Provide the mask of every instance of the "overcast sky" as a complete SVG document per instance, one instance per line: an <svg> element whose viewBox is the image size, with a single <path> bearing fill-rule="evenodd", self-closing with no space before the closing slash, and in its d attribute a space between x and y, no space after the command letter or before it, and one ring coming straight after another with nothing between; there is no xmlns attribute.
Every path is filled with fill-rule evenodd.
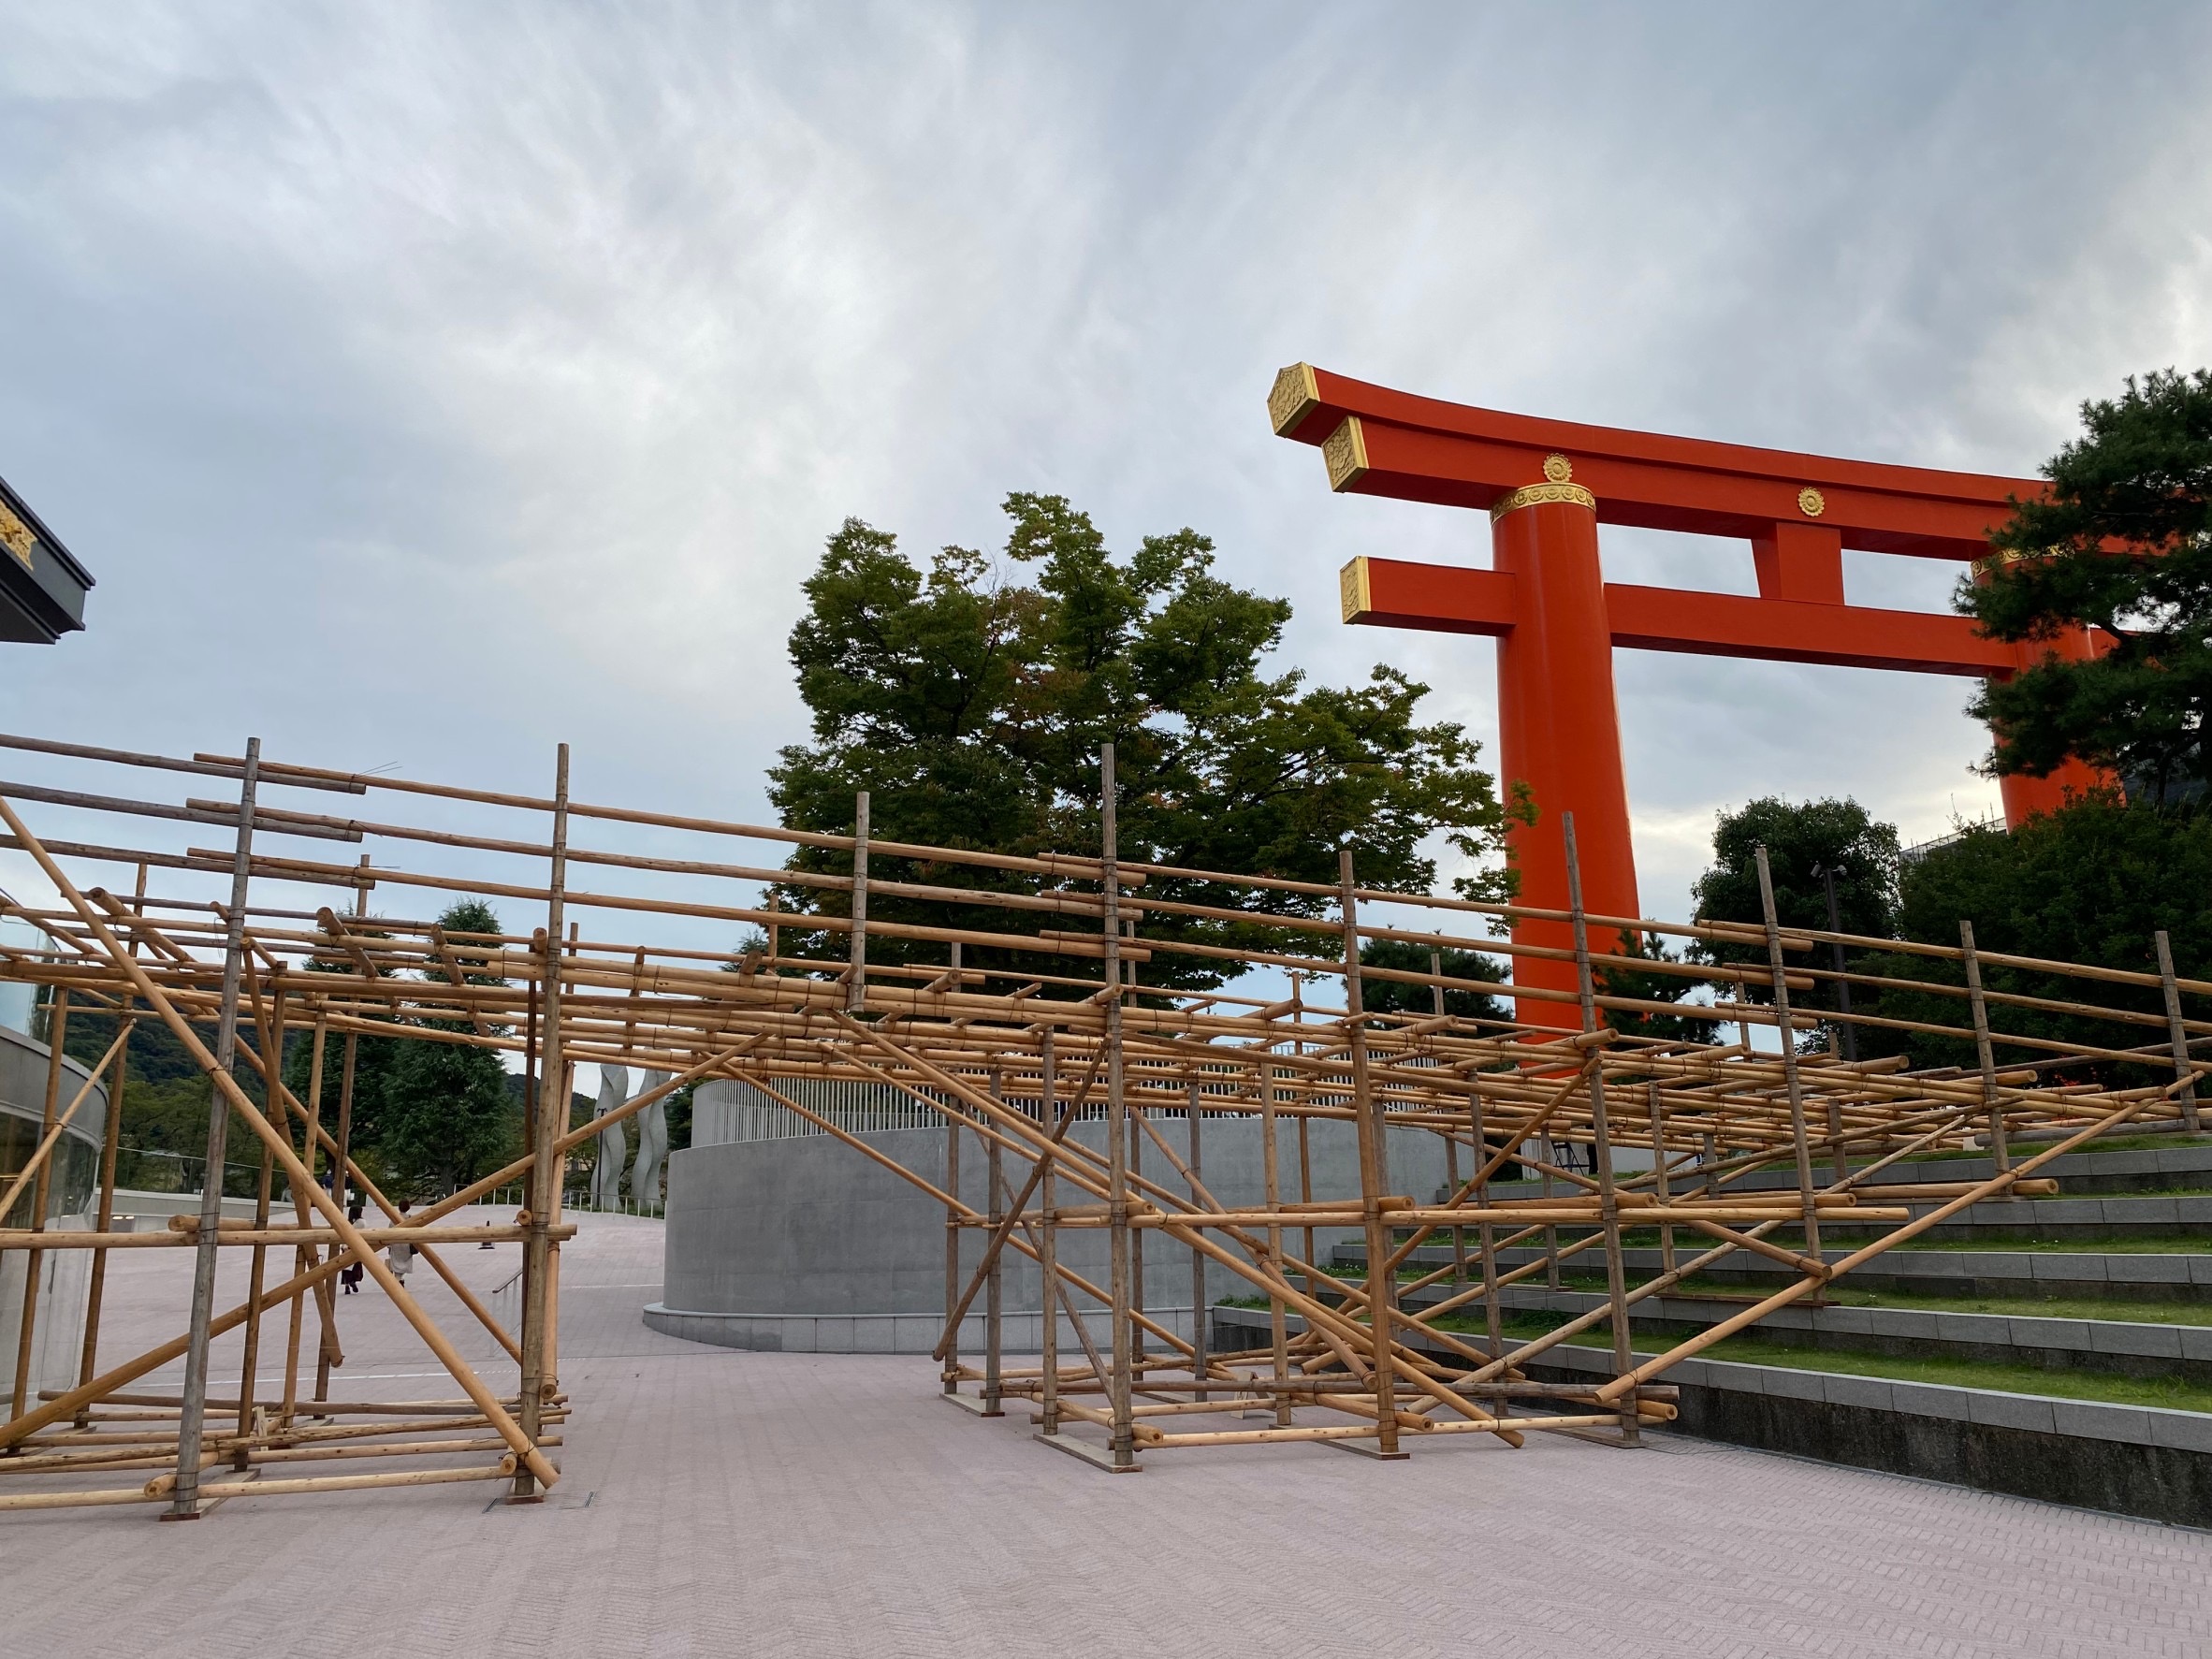
<svg viewBox="0 0 2212 1659"><path fill-rule="evenodd" d="M1216 538L1227 575L1294 602L1285 658L1330 680L1400 662L1495 750L1492 643L1342 627L1335 571L1355 553L1487 562L1481 515L1329 494L1317 453L1271 437L1263 400L1276 368L1297 359L1414 391L1514 411L1884 460L2029 473L2129 371L2212 362L2212 19L2203 6L2049 7L854 7L34 5L0 5L0 467L97 577L85 635L5 650L4 727L174 753L263 737L275 757L544 792L556 739L574 743L578 794L760 819L764 764L806 730L781 646L825 534L856 513L923 552L947 541L996 546L1007 490L1056 490L1094 511L1117 546L1187 523ZM1761 793L1854 794L1916 839L1994 806L1961 680L1621 652L1616 665L1647 912L1681 915L1717 810ZM1749 546L1608 531L1612 576L1753 592ZM1854 601L1937 608L1953 569L1849 555Z"/></svg>

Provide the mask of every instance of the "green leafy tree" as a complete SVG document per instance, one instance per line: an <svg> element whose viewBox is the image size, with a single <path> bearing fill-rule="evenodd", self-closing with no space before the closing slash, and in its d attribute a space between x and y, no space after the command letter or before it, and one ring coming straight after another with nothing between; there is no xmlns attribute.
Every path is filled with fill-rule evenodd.
<svg viewBox="0 0 2212 1659"><path fill-rule="evenodd" d="M1422 1016L1435 1012L1434 987L1362 975L1362 1010ZM1431 948L1404 940L1367 941L1360 950L1362 967L1424 973L1432 972ZM1463 1019L1504 1021L1510 1017L1504 1004L1495 996L1452 987L1443 994L1443 1011ZM1491 958L1477 952L1448 949L1438 953L1442 973L1455 979L1502 983L1503 971Z"/></svg>
<svg viewBox="0 0 2212 1659"><path fill-rule="evenodd" d="M1990 638L2045 643L2087 624L2117 642L2095 661L2067 662L2054 656L2007 680L1986 682L1970 710L1991 724L1997 741L1986 767L1992 773L2045 776L2071 757L2108 769L2157 802L2202 792L2212 773L2205 739L2212 710L2212 371L2130 377L2122 397L2083 404L2084 434L2044 466L2050 491L2040 500L2016 502L2012 520L1990 537L1993 555L1959 584L1955 602Z"/></svg>
<svg viewBox="0 0 2212 1659"><path fill-rule="evenodd" d="M1877 938L1896 937L1899 849L1896 827L1877 821L1855 800L1831 798L1797 803L1765 796L1716 818L1712 863L1692 886L1697 920L1763 925L1764 913L1756 866L1756 849L1767 847L1779 922L1784 929L1828 929L1826 869L1833 872L1841 931ZM1764 945L1701 945L1700 953L1717 962L1767 964Z"/></svg>
<svg viewBox="0 0 2212 1659"><path fill-rule="evenodd" d="M1712 863L1692 886L1698 920L1764 925L1764 913L1756 866L1756 848L1767 847L1779 923L1785 930L1830 928L1825 871L1833 872L1841 931L1874 938L1895 938L1899 855L1896 828L1874 820L1855 800L1831 798L1797 803L1766 796L1716 818ZM1741 996L1756 1003L1773 1000L1765 945L1699 941L1691 952L1696 960L1750 967L1754 974L1741 986ZM1840 1001L1835 981L1823 979L1791 996L1793 1010L1835 1009ZM1791 967L1833 968L1833 952L1823 948L1814 959L1788 957ZM1864 953L1846 952L1844 965L1849 971L1870 971ZM1832 1026L1805 1039L1812 1046L1826 1046L1836 1035ZM1864 995L1853 993L1854 1013L1866 1013ZM1854 1045L1866 1053L1862 1026L1854 1032Z"/></svg>
<svg viewBox="0 0 2212 1659"><path fill-rule="evenodd" d="M379 1147L400 1179L419 1187L462 1186L509 1160L520 1145L520 1117L506 1071L495 1051L473 1045L417 1039L402 1042L387 1085ZM465 944L469 935L498 935L502 931L495 912L482 900L465 899L449 908L438 920L449 939ZM427 1028L458 1033L474 1029L471 1021L423 1021ZM471 972L463 977L471 985L504 984L498 977Z"/></svg>
<svg viewBox="0 0 2212 1659"><path fill-rule="evenodd" d="M1129 558L1115 558L1088 517L1059 497L1016 493L1004 503L1011 527L1000 562L959 546L942 549L924 570L899 553L893 536L852 518L831 537L789 645L814 740L787 749L771 773L771 797L788 827L851 834L856 790L870 792L873 838L1022 853L1097 848L1099 743L1117 744L1120 850L1125 860L1334 883L1338 843L1350 840L1363 886L1425 892L1437 877L1424 845L1437 831L1482 869L1457 885L1485 897L1510 891L1500 858L1507 814L1462 727L1415 719L1425 688L1385 667L1358 688L1308 687L1300 674L1266 672L1290 607L1216 577L1210 540L1188 530L1144 539ZM1261 895L1178 877L1154 878L1141 895L1246 912L1251 921L1145 915L1144 936L1245 947L1280 944L1266 917L1325 912L1327 900L1296 893ZM806 879L851 872L846 853L800 849L779 896L798 915L782 931L783 954L841 958L846 936L804 927L805 913L845 914L848 899ZM911 901L872 891L870 914L1018 935L1096 926L1080 916ZM1041 880L952 863L928 866L871 852L871 878L959 889L1036 893ZM1209 989L1237 968L1159 955L1141 970L1146 983ZM1064 975L1080 962L1011 946L968 953L969 967ZM873 938L871 961L942 963L943 947Z"/></svg>
<svg viewBox="0 0 2212 1659"><path fill-rule="evenodd" d="M380 1158L392 1080L400 1061L404 1040L395 1036L331 1031L326 1035L319 1113L323 1128L334 1138L338 1131L344 1090L344 1067L349 1034L354 1053L349 1154L380 1182L389 1167ZM313 1034L295 1032L286 1045L284 1067L286 1084L303 1104L314 1100ZM360 969L349 957L313 958L307 965L311 971L353 975ZM363 937L378 937L374 919L348 919L348 929ZM393 970L380 967L379 974L388 977Z"/></svg>
<svg viewBox="0 0 2212 1659"><path fill-rule="evenodd" d="M1691 1015L1613 1008L1599 1011L1602 1023L1625 1036L1678 1043L1715 1044L1722 1039L1718 1022ZM1700 982L1676 974L1608 966L1594 975L1599 995L1653 1002L1681 1004L1688 1000ZM1685 961L1685 953L1668 949L1658 934L1629 935L1622 944L1621 953L1635 958L1675 963Z"/></svg>
<svg viewBox="0 0 2212 1659"><path fill-rule="evenodd" d="M1908 939L1957 947L1961 918L1972 922L1980 951L2156 973L2155 932L2168 931L2179 975L2200 978L2212 968L2212 813L2131 808L2105 794L2032 819L2010 832L1994 825L1972 826L1904 869L1898 931ZM1988 1011L1993 1030L2109 1047L2154 1046L2153 1070L2169 1076L2161 1028L2146 1026L2132 1037L2110 1023L1992 1002ZM1877 1001L1855 993L1855 1004L1885 1016L1965 1026L1968 1005L1958 997L1885 988ZM1908 1052L1918 1065L1975 1065L1972 1041L1860 1029L1861 1053ZM2059 1000L2083 1000L2082 981L1986 962L1982 973L1987 989ZM1964 986L1963 970L1956 962L1902 955L1870 965L1885 976ZM2163 1017L2163 1002L2158 988L2099 983L2091 1001ZM2000 1063L2038 1057L1999 1045Z"/></svg>

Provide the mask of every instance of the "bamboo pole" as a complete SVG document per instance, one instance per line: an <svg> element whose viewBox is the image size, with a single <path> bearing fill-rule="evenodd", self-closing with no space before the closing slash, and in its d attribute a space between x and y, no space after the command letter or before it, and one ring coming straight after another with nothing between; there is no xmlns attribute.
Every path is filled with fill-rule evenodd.
<svg viewBox="0 0 2212 1659"><path fill-rule="evenodd" d="M1057 1229L1053 1217L1056 1202L1056 1154L1049 1152L1039 1160L1035 1177L1040 1184L1043 1218L1038 1231L1039 1245L1041 1391L1040 1401L1039 1433L1048 1437L1059 1433L1058 1319ZM1055 1115L1055 1032L1046 1025L1040 1037L1040 1115L1049 1120ZM1072 1103L1066 1115L1068 1124L1075 1122L1076 1109ZM1012 1207L1017 1215L1024 1205L1018 1201Z"/></svg>
<svg viewBox="0 0 2212 1659"><path fill-rule="evenodd" d="M2187 1034L2167 930L2160 929L2155 934L2155 944L2176 1072L2180 1084L2178 1095L2183 1128L2189 1133L2197 1133L2200 1128L2198 1105Z"/></svg>
<svg viewBox="0 0 2212 1659"><path fill-rule="evenodd" d="M1194 1377L1203 1382L1209 1370L1209 1305L1206 1294L1205 1260L1198 1251L1191 1251L1192 1312L1192 1344L1191 1367ZM1194 1076L1186 1084L1186 1122L1189 1151L1187 1177L1194 1209L1201 1203L1202 1116L1200 1087ZM1197 1398L1207 1399L1202 1390Z"/></svg>
<svg viewBox="0 0 2212 1659"><path fill-rule="evenodd" d="M360 1032L348 1027L342 1059L338 1120L332 1151L330 1192L337 1206L350 1214L348 1192L353 1110ZM315 1399L318 1404L327 1401L330 1370L343 1362L337 1323L337 1299L327 1277L319 1283L319 1297L328 1311L328 1321L318 1352ZM369 887L365 875L357 877L354 888L356 918L365 914ZM318 1135L321 1128L318 1101L315 1128ZM360 869L367 870L369 855L363 854Z"/></svg>
<svg viewBox="0 0 2212 1659"><path fill-rule="evenodd" d="M1593 1142L1593 1165L1607 1271L1608 1321L1612 1334L1615 1375L1626 1374L1633 1364L1633 1342L1629 1320L1624 1259L1622 1244L1622 1212L1615 1183L1604 1067L1598 1064L1588 1069L1588 1095ZM1600 1028L1596 1014L1594 980L1589 949L1573 815L1565 812L1562 820L1583 1032L1588 1036ZM1634 1446L1639 1441L1632 1397L1631 1412L1620 1420L1623 1443Z"/></svg>
<svg viewBox="0 0 2212 1659"><path fill-rule="evenodd" d="M1131 1387L1135 1351L1130 1302L1133 1234L1128 1225L1129 1134L1122 1031L1121 933L1114 745L1109 741L1100 748L1100 822L1101 943L1104 976L1105 1044L1107 1055L1110 1236L1111 1410L1109 1458L1115 1471L1135 1468Z"/></svg>
<svg viewBox="0 0 2212 1659"><path fill-rule="evenodd" d="M956 1106L946 1114L944 1157L946 1192L952 1196L946 1206L944 1254L945 1309L940 1390L947 1396L957 1395L960 1376L958 1319L964 1313L960 1306L961 1243L960 1222L962 1207L958 1200L961 1179L960 1113Z"/></svg>
<svg viewBox="0 0 2212 1659"><path fill-rule="evenodd" d="M994 1257L986 1272L985 1349L982 1416L1002 1416L1001 1390L1003 1324L1003 1284L998 1259ZM987 1188L987 1217L995 1230L1005 1218L1008 1194L1003 1173L1001 1141L995 1136L987 1144L985 1155L985 1177ZM989 1077L989 1091L995 1099L1002 1097L1003 1084L999 1070L994 1066Z"/></svg>
<svg viewBox="0 0 2212 1659"><path fill-rule="evenodd" d="M1262 1050L1260 1070L1263 1201L1271 1211L1280 1207L1279 1128L1276 1107L1276 1070L1272 1049ZM1286 1308L1281 1297L1271 1289L1269 1296L1271 1379L1279 1385L1287 1382L1288 1361ZM1268 1264L1273 1277L1287 1280L1283 1259L1283 1230L1279 1222L1270 1222L1266 1231ZM1292 1409L1287 1396L1277 1395L1274 1419L1278 1427L1292 1426Z"/></svg>
<svg viewBox="0 0 2212 1659"><path fill-rule="evenodd" d="M1802 1209L1806 1254L1816 1262L1821 1259L1819 1226L1796 1038L1771 873L1765 846L1754 849L1758 876L1788 1106L1792 1145Z"/></svg>
<svg viewBox="0 0 2212 1659"><path fill-rule="evenodd" d="M244 1435L252 1427L266 1273L267 1245L256 1244L251 1247L248 1301L250 1309L244 1333L238 1433ZM262 1055L270 1056L265 1070L265 1098L272 1103L271 1116L281 1125L289 1146L289 1119L273 1103L282 1085L286 995L280 978L274 996L274 1013L266 1016L257 980L248 960L249 984ZM258 1178L255 1224L256 1231L269 1226L274 1166L272 1151L264 1143Z"/></svg>
<svg viewBox="0 0 2212 1659"><path fill-rule="evenodd" d="M260 742L257 736L248 740L241 779L225 945L222 995L207 1137L201 1208L202 1234L196 1259L190 1346L187 1351L176 1483L168 1519L182 1521L197 1518L196 1495L210 1336L229 1113L224 1083L229 1081L234 1061L239 995L244 958L243 945Z"/></svg>
<svg viewBox="0 0 2212 1659"><path fill-rule="evenodd" d="M1984 1097L1986 1103L1989 1144L1995 1166L2001 1172L2010 1166L2006 1122L2000 1099L1986 1009L1972 921L1960 919L1961 955L1970 1000Z"/></svg>
<svg viewBox="0 0 2212 1659"><path fill-rule="evenodd" d="M550 1484L559 1475L500 1405L472 1369L366 1243L344 1215L313 1186L287 1142L279 1144L275 1129L196 1036L192 1027L139 965L128 956L105 924L4 799L0 799L0 817L98 941L111 964L123 970L247 1126L276 1151L289 1180L307 1188L350 1252L359 1259L440 1361L541 1482ZM189 1433L196 1452L205 1385L204 1363L194 1390L194 1375L187 1372L180 1446ZM0 1445L12 1444L50 1406L0 1429ZM204 1357L214 1321L196 1317L187 1346L196 1345ZM196 1482L196 1465L187 1468L181 1449L178 1492ZM202 1251L212 1253L219 1227L206 1227L203 1214ZM279 1300L297 1288L288 1284L277 1293Z"/></svg>
<svg viewBox="0 0 2212 1659"><path fill-rule="evenodd" d="M1346 1008L1346 1037L1350 1053L1361 1197L1361 1214L1368 1265L1367 1302L1375 1364L1378 1450L1384 1458L1399 1455L1394 1369L1390 1363L1395 1300L1390 1233L1379 1201L1388 1188L1387 1148L1372 1086L1362 1011L1361 948L1352 852L1348 847L1339 847L1340 893Z"/></svg>
<svg viewBox="0 0 2212 1659"><path fill-rule="evenodd" d="M309 1095L306 1118L301 1125L302 1162L313 1175L317 1151L315 1133L320 1125L323 1077L327 1034L327 1017L319 1013L313 1028L309 1067ZM299 1361L307 1300L297 1296L290 1301L284 1382L281 1416L288 1424L297 1413ZM313 1293L317 1316L319 1346L327 1351L331 1337L330 1323L331 1306L327 1280L317 1284ZM313 1245L303 1244L295 1249L294 1276L314 1265L319 1252ZM304 1194L293 1193L295 1226L304 1229L310 1225L311 1207Z"/></svg>
<svg viewBox="0 0 2212 1659"><path fill-rule="evenodd" d="M541 1432L544 1400L554 1375L549 1328L558 1307L552 1281L554 1257L550 1230L560 1204L564 1160L556 1150L559 1130L568 1128L570 1095L561 1020L565 959L559 954L564 930L570 753L567 743L557 747L546 933L547 956L543 996L545 1041L541 1069L560 1084L553 1100L540 1099L528 1207L530 1233L524 1247L523 1317L519 1415L522 1434L534 1445ZM512 1504L543 1500L531 1469L517 1466L508 1500Z"/></svg>

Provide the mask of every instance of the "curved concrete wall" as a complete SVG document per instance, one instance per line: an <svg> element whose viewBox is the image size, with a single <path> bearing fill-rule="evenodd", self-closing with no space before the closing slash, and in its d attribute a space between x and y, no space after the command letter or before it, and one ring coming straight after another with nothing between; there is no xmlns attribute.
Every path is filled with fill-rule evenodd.
<svg viewBox="0 0 2212 1659"><path fill-rule="evenodd" d="M669 1163L664 1300L646 1309L646 1323L670 1334L729 1346L819 1351L928 1352L939 1340L945 1301L945 1210L905 1181L830 1136L695 1147L674 1155ZM1258 1204L1263 1198L1261 1127L1256 1118L1204 1120L1199 1177L1225 1204ZM1149 1234L1143 1248L1146 1312L1186 1335L1192 1299L1191 1251ZM1318 1199L1358 1194L1360 1182L1351 1124L1318 1119L1309 1125L1313 1191ZM1035 1352L1041 1344L1041 1277L1033 1262L1009 1249L1004 1278L1006 1349ZM1427 1199L1445 1180L1443 1143L1423 1131L1390 1133L1390 1190ZM945 1186L947 1131L939 1128L880 1132L858 1138L941 1188ZM1062 1263L1102 1287L1106 1281L1107 1238L1103 1229L1070 1229L1059 1234ZM958 1195L979 1210L986 1207L985 1156L974 1135L962 1132ZM1286 1119L1278 1125L1281 1196L1295 1202L1300 1190L1296 1128ZM1142 1136L1142 1172L1171 1191L1188 1190L1157 1148ZM1207 1300L1252 1288L1226 1268L1208 1264ZM1157 1122L1168 1143L1187 1159L1187 1123L1178 1119ZM981 1234L962 1230L963 1283L981 1255ZM963 1346L973 1350L982 1342L981 1297L964 1327ZM1103 1123L1079 1124L1070 1136L1096 1149L1103 1147ZM1095 1341L1108 1336L1105 1317L1085 1303ZM1346 1230L1320 1230L1316 1245L1322 1257ZM1009 1157L1008 1181L1018 1191L1027 1166ZM1060 1341L1072 1351L1076 1335L1063 1317ZM1061 1203L1091 1201L1063 1186Z"/></svg>
<svg viewBox="0 0 2212 1659"><path fill-rule="evenodd" d="M73 1387L81 1346L91 1252L75 1248L42 1255L31 1366L36 1388ZM0 1188L19 1170L39 1142L50 1061L48 1046L15 1029L0 1026ZM95 1085L68 1124L49 1159L52 1167L47 1209L49 1225L72 1230L87 1228L106 1123L107 1095L104 1084ZM29 1253L10 1250L0 1256L0 1393L12 1394ZM57 1110L65 1110L89 1074L85 1066L65 1055ZM26 1190L3 1220L11 1227L28 1224L34 1192Z"/></svg>

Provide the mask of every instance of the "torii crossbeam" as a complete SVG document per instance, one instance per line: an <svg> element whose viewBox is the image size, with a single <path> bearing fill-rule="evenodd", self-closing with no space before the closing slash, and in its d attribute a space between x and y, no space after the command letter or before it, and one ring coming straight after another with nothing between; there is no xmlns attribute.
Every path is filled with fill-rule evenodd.
<svg viewBox="0 0 2212 1659"><path fill-rule="evenodd" d="M1275 433L1321 448L1332 489L1489 511L1493 557L1490 570L1360 557L1341 573L1345 621L1497 637L1501 777L1531 789L1541 827L1512 832L1524 905L1563 910L1568 903L1560 813L1574 813L1585 904L1594 915L1639 916L1611 662L1613 647L2004 678L2049 649L1985 640L1965 617L1858 607L1845 602L1841 555L1845 548L1962 561L1986 556L1988 532L2009 517L2009 499L2041 493L2039 481L1841 459L1510 415L1395 391L1296 363L1278 373L1268 402ZM1596 532L1600 522L1743 539L1753 546L1757 598L1605 582ZM2106 779L2073 763L2046 779L2005 778L2001 788L2009 823ZM1554 989L1573 984L1572 965L1519 958L1516 976ZM1565 946L1565 925L1521 920L1514 934L1523 943ZM1572 1023L1565 1004L1523 1001L1523 1022ZM2058 648L2068 658L2091 652L2087 632Z"/></svg>

